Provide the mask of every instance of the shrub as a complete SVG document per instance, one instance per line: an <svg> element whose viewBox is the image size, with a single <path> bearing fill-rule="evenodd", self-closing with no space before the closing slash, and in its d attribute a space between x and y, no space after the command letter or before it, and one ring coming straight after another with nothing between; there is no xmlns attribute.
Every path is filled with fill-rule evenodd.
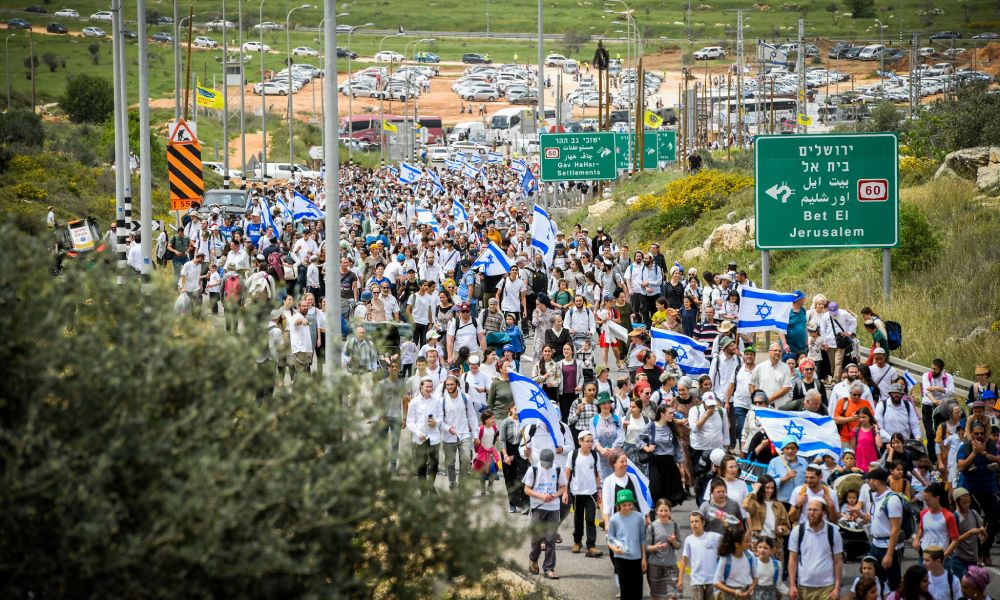
<svg viewBox="0 0 1000 600"><path fill-rule="evenodd" d="M45 138L45 133L40 116L32 111L22 110L9 111L11 112L0 113L0 144L4 144L39 147L43 145Z"/></svg>
<svg viewBox="0 0 1000 600"><path fill-rule="evenodd" d="M107 79L88 75L75 75L67 84L64 96L60 99L60 104L73 122L80 123L86 122L97 123L105 121L113 114L114 106L113 86Z"/></svg>
<svg viewBox="0 0 1000 600"><path fill-rule="evenodd" d="M26 182L20 182L11 186L11 191L15 197L20 199L39 202L46 200L48 197L48 192L44 189L32 183Z"/></svg>
<svg viewBox="0 0 1000 600"><path fill-rule="evenodd" d="M908 187L919 185L928 182L936 171L938 165L937 161L929 158L926 158L904 155L899 159L899 168L900 182L901 186Z"/></svg>
<svg viewBox="0 0 1000 600"><path fill-rule="evenodd" d="M718 206L733 193L752 185L753 179L744 173L740 172L727 173L709 169L705 169L695 175L675 180L669 183L661 193L642 195L629 210L632 214L656 212L640 222L639 226L645 236L668 235L680 227L692 224L702 213Z"/></svg>
<svg viewBox="0 0 1000 600"><path fill-rule="evenodd" d="M906 274L928 267L933 263L941 248L941 242L931 227L927 217L914 205L904 202L900 207L900 238L899 245L891 251L892 267L893 271L899 274Z"/></svg>

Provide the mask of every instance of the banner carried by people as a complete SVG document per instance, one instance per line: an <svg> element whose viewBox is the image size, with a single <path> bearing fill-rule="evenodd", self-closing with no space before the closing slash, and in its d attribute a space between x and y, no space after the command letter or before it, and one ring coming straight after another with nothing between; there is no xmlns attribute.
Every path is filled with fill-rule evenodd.
<svg viewBox="0 0 1000 600"><path fill-rule="evenodd" d="M658 363L662 363L661 358L665 350L674 350L677 356L676 362L681 371L686 375L693 375L700 376L709 372L710 362L706 357L708 347L685 335L661 329L653 328L650 330L651 340L651 348L658 358Z"/></svg>
<svg viewBox="0 0 1000 600"><path fill-rule="evenodd" d="M828 454L839 459L841 452L841 441L837 427L832 417L808 412L785 411L755 407L754 413L768 437L780 453L786 443L793 441L797 444L799 454L808 457L823 454Z"/></svg>
<svg viewBox="0 0 1000 600"><path fill-rule="evenodd" d="M472 268L481 267L484 276L493 276L504 275L510 272L510 264L500 247L491 241L476 261L472 264Z"/></svg>
<svg viewBox="0 0 1000 600"><path fill-rule="evenodd" d="M549 445L553 449L563 446L560 424L561 417L558 405L550 401L546 394L536 382L529 378L511 371L508 375L512 394L518 411L518 419L522 428L532 426L541 427L549 435L539 436L538 441L545 441L534 449L537 450Z"/></svg>
<svg viewBox="0 0 1000 600"><path fill-rule="evenodd" d="M794 293L783 293L746 286L741 286L740 291L740 309L737 327L740 334L771 331L786 332L793 302L798 298Z"/></svg>
<svg viewBox="0 0 1000 600"><path fill-rule="evenodd" d="M531 234L532 238L531 245L542 252L544 262L547 267L551 267L554 259L554 255L556 240L556 231L555 226L546 211L537 204L535 204L533 210L533 215L531 227Z"/></svg>

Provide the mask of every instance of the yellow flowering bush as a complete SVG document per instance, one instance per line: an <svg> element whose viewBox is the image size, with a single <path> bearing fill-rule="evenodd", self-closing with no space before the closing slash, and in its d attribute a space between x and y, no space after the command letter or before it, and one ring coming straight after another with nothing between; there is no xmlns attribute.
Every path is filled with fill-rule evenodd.
<svg viewBox="0 0 1000 600"><path fill-rule="evenodd" d="M703 170L696 174L670 182L660 193L643 195L632 205L631 210L637 212L652 210L665 210L682 209L686 212L696 215L717 206L732 193L753 185L753 177L737 172L723 172L715 170Z"/></svg>
<svg viewBox="0 0 1000 600"><path fill-rule="evenodd" d="M48 197L48 191L31 183L21 182L11 186L11 190L16 198L35 201L45 201Z"/></svg>
<svg viewBox="0 0 1000 600"><path fill-rule="evenodd" d="M927 181L933 176L936 171L938 164L934 159L922 157L904 155L899 158L899 172L900 180L903 185L918 185Z"/></svg>

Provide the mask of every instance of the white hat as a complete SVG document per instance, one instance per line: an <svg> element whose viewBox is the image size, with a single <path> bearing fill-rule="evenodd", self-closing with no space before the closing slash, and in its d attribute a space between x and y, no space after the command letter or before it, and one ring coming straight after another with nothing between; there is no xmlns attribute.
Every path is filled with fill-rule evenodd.
<svg viewBox="0 0 1000 600"><path fill-rule="evenodd" d="M471 355L468 360L469 365L480 364L480 359L478 355Z"/></svg>
<svg viewBox="0 0 1000 600"><path fill-rule="evenodd" d="M711 463L716 466L720 466L722 462L726 455L726 451L721 448L714 448L709 455Z"/></svg>
<svg viewBox="0 0 1000 600"><path fill-rule="evenodd" d="M713 392L705 392L702 396L703 403L707 406L717 406L717 400Z"/></svg>
<svg viewBox="0 0 1000 600"><path fill-rule="evenodd" d="M586 429L581 431L578 433L578 440L582 441L585 437L590 436L592 435L591 431L588 430L590 429Z"/></svg>

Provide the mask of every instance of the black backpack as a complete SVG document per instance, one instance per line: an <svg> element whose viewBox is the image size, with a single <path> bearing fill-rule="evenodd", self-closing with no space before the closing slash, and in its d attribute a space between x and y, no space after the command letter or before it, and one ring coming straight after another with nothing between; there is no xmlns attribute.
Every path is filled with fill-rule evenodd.
<svg viewBox="0 0 1000 600"><path fill-rule="evenodd" d="M531 289L535 294L546 293L548 282L548 278L543 269L534 268L531 280Z"/></svg>
<svg viewBox="0 0 1000 600"><path fill-rule="evenodd" d="M889 350L896 350L900 348L902 343L903 337L902 327L898 322L892 321L885 321L886 336Z"/></svg>

